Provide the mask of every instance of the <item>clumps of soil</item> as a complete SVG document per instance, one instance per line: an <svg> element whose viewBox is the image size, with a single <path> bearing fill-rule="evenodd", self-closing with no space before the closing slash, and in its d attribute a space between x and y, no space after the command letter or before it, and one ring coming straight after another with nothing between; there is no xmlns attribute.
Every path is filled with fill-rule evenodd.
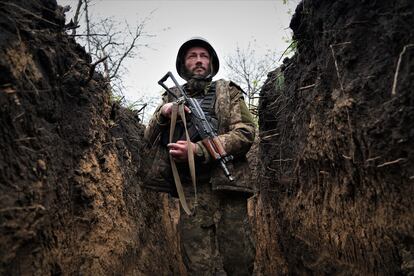
<svg viewBox="0 0 414 276"><path fill-rule="evenodd" d="M291 23L297 45L297 53L269 76L261 94L260 110L259 159L260 167L257 171L260 194L250 200L250 217L254 223L257 249L255 271L258 275L349 274L382 274L389 275L414 273L414 203L412 199L414 175L414 97L411 90L414 82L414 32L413 1L306 0L299 5ZM176 229L178 216L176 203L167 197L140 189L142 170L142 127L135 113L111 102L109 84L98 74L90 75L91 57L65 32L64 15L54 0L0 1L0 181L0 274L9 275L78 275L176 275L185 273L180 255Z"/></svg>
<svg viewBox="0 0 414 276"><path fill-rule="evenodd" d="M18 0L0 2L0 144L0 234L0 274L5 275L165 275L178 274L182 266L175 238L174 217L168 211L171 202L166 198L150 192L142 192L139 185L142 180L140 171L142 146L143 126L134 112L125 109L110 101L110 87L99 74L90 75L91 57L67 34L62 11L53 0L40 0L28 1Z"/></svg>
<svg viewBox="0 0 414 276"><path fill-rule="evenodd" d="M259 160L263 160L260 182L261 194L256 200L257 261L256 272L263 275L294 274L381 274L388 275L414 273L414 202L412 198L414 191L414 97L412 91L414 80L414 32L414 3L408 0L390 1L321 1L301 1L291 22L297 47L295 56L285 60L283 66L271 74L261 94L260 113L260 153Z"/></svg>

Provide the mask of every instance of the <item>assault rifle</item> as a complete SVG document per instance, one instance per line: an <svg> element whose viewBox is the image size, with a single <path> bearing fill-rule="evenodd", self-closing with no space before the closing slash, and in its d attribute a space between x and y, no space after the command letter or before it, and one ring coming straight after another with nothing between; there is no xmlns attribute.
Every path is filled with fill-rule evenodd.
<svg viewBox="0 0 414 276"><path fill-rule="evenodd" d="M207 119L199 103L196 99L187 96L187 95L183 88L179 85L177 81L171 72L167 72L167 74L157 82L161 86L178 101L184 101L187 105L191 111L191 120L199 134L205 147L207 148L210 154L220 165L224 173L229 180L233 181L234 179L228 169L226 164L233 159L233 156L226 153L223 146L220 141L215 130L213 128L210 123ZM169 77L170 77L181 94L180 98L171 91L164 83Z"/></svg>

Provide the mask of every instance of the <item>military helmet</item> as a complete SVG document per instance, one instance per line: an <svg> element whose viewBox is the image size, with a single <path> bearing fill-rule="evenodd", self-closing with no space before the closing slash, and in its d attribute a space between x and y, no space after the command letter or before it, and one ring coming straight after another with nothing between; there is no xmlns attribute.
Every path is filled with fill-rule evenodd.
<svg viewBox="0 0 414 276"><path fill-rule="evenodd" d="M211 67L212 71L208 77L214 77L219 70L219 60L216 52L208 41L201 37L193 37L185 42L179 49L176 60L176 68L178 73L183 79L188 80L190 76L187 76L184 64L186 54L189 49L193 47L203 47L208 51L210 55L210 59Z"/></svg>

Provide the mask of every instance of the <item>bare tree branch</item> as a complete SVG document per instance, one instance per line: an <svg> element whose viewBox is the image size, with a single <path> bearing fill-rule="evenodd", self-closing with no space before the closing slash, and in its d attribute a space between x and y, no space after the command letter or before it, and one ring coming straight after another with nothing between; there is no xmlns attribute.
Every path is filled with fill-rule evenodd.
<svg viewBox="0 0 414 276"><path fill-rule="evenodd" d="M272 70L275 66L277 62L273 54L269 52L265 55L258 58L255 49L250 42L247 47L243 49L237 47L233 55L225 57L225 64L230 72L228 77L238 83L245 91L247 98L248 107L253 111L256 107L255 107L257 100L257 94L259 93L268 72Z"/></svg>
<svg viewBox="0 0 414 276"><path fill-rule="evenodd" d="M85 85L91 81L93 77L96 66L100 63L104 62L108 57L109 56L104 56L104 57L93 63L92 63L90 68L89 73L88 79L85 80L84 85Z"/></svg>
<svg viewBox="0 0 414 276"><path fill-rule="evenodd" d="M82 42L94 61L91 65L88 78L82 84L90 82L93 77L95 71L100 71L111 89L113 98L118 100L131 109L140 108L145 102L144 98L137 103L132 104L123 97L123 92L126 88L123 82L123 78L129 69L125 66L126 61L138 54L138 49L145 47L150 48L149 44L144 40L154 36L145 32L146 23L150 20L149 16L140 21L131 28L127 22L123 23L116 20L112 17L98 19L90 15L96 1L90 0L78 0L78 21L83 21L85 26L82 27L83 33L78 33L72 31L73 36L78 40ZM156 101L156 99L151 99L147 107L152 105L152 101ZM144 118L145 108L140 111Z"/></svg>
<svg viewBox="0 0 414 276"><path fill-rule="evenodd" d="M138 114L144 109L147 107L148 103L145 103L137 112Z"/></svg>
<svg viewBox="0 0 414 276"><path fill-rule="evenodd" d="M121 57L118 61L118 63L115 69L114 69L110 78L116 75L118 75L117 74L122 63L126 57L128 57L133 50L136 46L136 41L141 37L144 25L144 23L142 23L137 26L134 36L130 31L129 27L128 25L129 32L133 38L128 48Z"/></svg>
<svg viewBox="0 0 414 276"><path fill-rule="evenodd" d="M79 37L86 36L88 35L86 34L71 34L71 36ZM104 34L89 34L90 37L97 36L107 36Z"/></svg>
<svg viewBox="0 0 414 276"><path fill-rule="evenodd" d="M85 11L86 29L87 34L86 39L87 37L88 52L92 51L91 50L90 43L90 27L89 14L88 10L89 0L83 0L85 1L85 5L84 9Z"/></svg>
<svg viewBox="0 0 414 276"><path fill-rule="evenodd" d="M81 1L83 0L79 0L77 6L74 17L73 16L73 20L74 26L78 26L79 22L79 16L81 7L83 2ZM76 35L76 28L72 29L72 34L73 36Z"/></svg>

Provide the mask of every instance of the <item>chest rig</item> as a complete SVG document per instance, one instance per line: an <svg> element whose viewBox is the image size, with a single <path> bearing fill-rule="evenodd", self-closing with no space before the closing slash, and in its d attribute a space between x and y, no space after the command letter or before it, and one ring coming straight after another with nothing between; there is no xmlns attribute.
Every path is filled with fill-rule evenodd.
<svg viewBox="0 0 414 276"><path fill-rule="evenodd" d="M207 119L210 123L214 131L217 132L218 127L218 123L217 116L215 113L216 91L216 82L212 82L207 91L204 95L198 95L194 97L199 103ZM198 134L197 130L191 121L191 113L187 116L187 127L189 134L190 140L193 142L197 142L201 140ZM185 140L185 133L183 123L180 121L178 121L175 128L173 140L175 142L179 140ZM168 144L169 131L163 131L162 138L163 144Z"/></svg>
<svg viewBox="0 0 414 276"><path fill-rule="evenodd" d="M216 91L216 82L212 82L206 93L204 95L196 97L195 98L199 103L206 116L207 119L210 123L214 131L217 132L218 127L218 123L216 114L215 113Z"/></svg>

